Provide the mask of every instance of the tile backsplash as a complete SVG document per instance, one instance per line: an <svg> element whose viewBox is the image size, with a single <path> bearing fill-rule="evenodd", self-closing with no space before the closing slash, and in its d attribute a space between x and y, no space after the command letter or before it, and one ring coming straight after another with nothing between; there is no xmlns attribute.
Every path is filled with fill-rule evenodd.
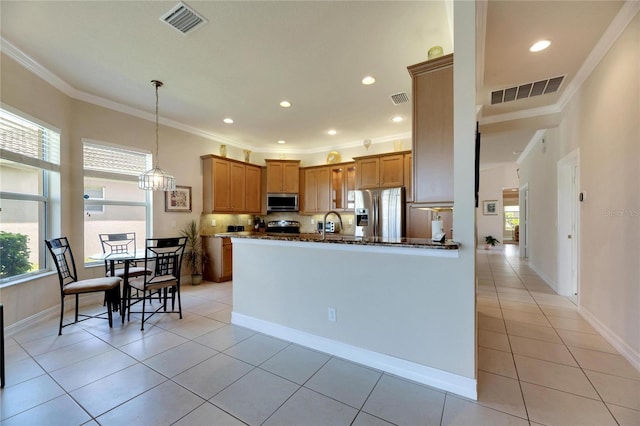
<svg viewBox="0 0 640 426"><path fill-rule="evenodd" d="M246 214L202 214L200 220L203 235L212 235L219 233L226 232L228 226L243 225L247 231L253 230L253 225L255 216ZM301 215L297 213L271 213L267 215L259 215L258 217L265 222L276 220L294 220L300 222L300 233L313 233L317 232L317 223L323 220L325 214L311 215ZM344 227L341 233L346 234L354 234L354 213L344 212L346 213L340 213ZM326 220L333 221L337 226L339 223L339 219L331 213ZM215 220L215 226L212 224Z"/></svg>

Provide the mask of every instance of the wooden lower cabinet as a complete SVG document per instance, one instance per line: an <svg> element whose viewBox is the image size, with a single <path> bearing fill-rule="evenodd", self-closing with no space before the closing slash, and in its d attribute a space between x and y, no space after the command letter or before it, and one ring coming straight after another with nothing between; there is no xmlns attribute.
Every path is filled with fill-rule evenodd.
<svg viewBox="0 0 640 426"><path fill-rule="evenodd" d="M203 273L203 278L208 281L219 282L228 281L232 279L232 246L231 239L227 237L222 238L218 237L203 236L203 244L207 257Z"/></svg>

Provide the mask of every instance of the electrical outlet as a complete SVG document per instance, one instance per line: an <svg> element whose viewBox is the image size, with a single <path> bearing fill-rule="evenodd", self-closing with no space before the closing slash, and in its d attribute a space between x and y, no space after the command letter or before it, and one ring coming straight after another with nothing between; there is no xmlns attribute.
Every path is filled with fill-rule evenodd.
<svg viewBox="0 0 640 426"><path fill-rule="evenodd" d="M336 309L334 308L328 308L328 321L333 322L337 322L337 316Z"/></svg>
<svg viewBox="0 0 640 426"><path fill-rule="evenodd" d="M315 219L313 218L311 218L311 225L314 225L315 223Z"/></svg>
<svg viewBox="0 0 640 426"><path fill-rule="evenodd" d="M348 224L351 225L353 224L353 219L348 219Z"/></svg>
<svg viewBox="0 0 640 426"><path fill-rule="evenodd" d="M216 220L214 219L211 220L211 225L212 227L216 227L217 226L216 224Z"/></svg>
<svg viewBox="0 0 640 426"><path fill-rule="evenodd" d="M252 225L252 220L250 219L247 220L247 225Z"/></svg>

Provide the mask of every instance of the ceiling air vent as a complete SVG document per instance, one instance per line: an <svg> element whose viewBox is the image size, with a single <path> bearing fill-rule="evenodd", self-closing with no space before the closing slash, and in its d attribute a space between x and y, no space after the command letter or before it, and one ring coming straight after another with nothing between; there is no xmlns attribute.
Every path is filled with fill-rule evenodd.
<svg viewBox="0 0 640 426"><path fill-rule="evenodd" d="M553 78L524 84L491 92L491 105L537 96L544 94L557 92L565 76L560 76Z"/></svg>
<svg viewBox="0 0 640 426"><path fill-rule="evenodd" d="M170 10L162 16L161 15L160 20L168 24L172 27L184 34L197 28L207 23L208 21L194 10L184 3L180 2Z"/></svg>
<svg viewBox="0 0 640 426"><path fill-rule="evenodd" d="M390 95L390 97L394 105L397 105L409 102L409 100L408 96L406 92L401 92L394 94Z"/></svg>

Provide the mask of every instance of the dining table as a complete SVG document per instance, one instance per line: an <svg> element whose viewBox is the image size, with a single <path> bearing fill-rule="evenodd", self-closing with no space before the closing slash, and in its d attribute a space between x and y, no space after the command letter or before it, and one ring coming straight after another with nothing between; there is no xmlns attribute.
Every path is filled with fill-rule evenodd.
<svg viewBox="0 0 640 426"><path fill-rule="evenodd" d="M89 258L95 260L105 261L109 262L109 271L111 271L111 276L115 276L116 267L116 263L123 263L124 267L123 284L122 297L120 297L119 306L115 305L117 310L119 308L123 325L126 311L126 302L129 289L129 269L131 265L136 262L144 262L146 250L145 248L136 248L135 250L122 252L99 253L90 255Z"/></svg>

